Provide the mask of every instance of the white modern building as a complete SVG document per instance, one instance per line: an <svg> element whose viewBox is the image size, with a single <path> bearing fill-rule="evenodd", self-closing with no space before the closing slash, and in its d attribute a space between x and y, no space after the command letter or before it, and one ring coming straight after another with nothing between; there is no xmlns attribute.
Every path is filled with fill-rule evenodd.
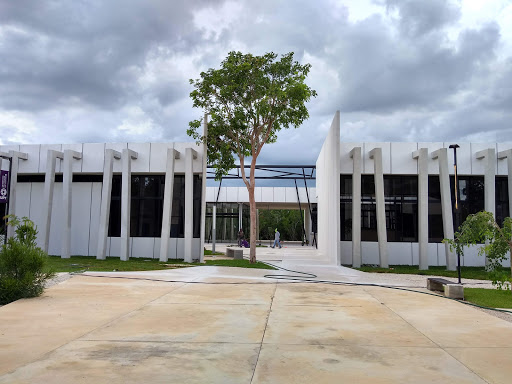
<svg viewBox="0 0 512 384"><path fill-rule="evenodd" d="M0 146L1 155L12 158L10 176L9 212L19 217L27 216L38 226L38 245L51 254L66 257L73 255L87 255L103 259L107 256L117 256L125 260L131 257L147 257L158 258L164 261L170 258L183 258L188 261L196 259L202 260L202 245L204 230L201 215L205 205L203 188L206 162L203 156L203 148L192 143L93 143L87 144L53 145L18 145ZM2 169L9 170L9 161L2 161Z"/></svg>
<svg viewBox="0 0 512 384"><path fill-rule="evenodd" d="M249 204L246 187L206 187L206 162L204 148L193 143L94 143L61 145L0 145L3 170L10 170L9 212L21 217L28 216L39 228L38 244L52 255L86 255L99 258L115 255L125 260L131 257L183 258L187 261L202 260L204 243L212 229L213 207L231 220L230 231L242 226L244 207ZM384 266L395 264L419 265L423 268L440 265L455 269L455 256L441 240L454 236L454 219L462 222L467 215L484 209L494 213L499 222L511 214L512 184L512 143L459 143L457 151L460 199L460 218L454 217L454 153L449 143L341 143L340 138L340 115L337 111L316 163L316 188L255 187L257 209L300 209L304 211L303 224L306 237L311 245L314 236L320 252L328 256L333 265L349 265L374 264ZM484 265L485 260L478 256L476 247L466 251L462 260L463 265ZM0 213L6 212L6 204L0 202Z"/></svg>
<svg viewBox="0 0 512 384"><path fill-rule="evenodd" d="M318 231L319 249L331 257L332 263L358 266L362 264L373 264L385 267L391 264L420 265L422 269L438 265L455 269L456 257L441 240L454 237L454 150L448 147L453 143L434 142L392 143L340 143L340 116L338 111L334 118L329 132L317 161ZM512 143L459 143L457 151L458 185L460 196L460 223L469 214L484 210L494 213L499 222L512 214ZM461 263L467 266L485 265L485 260L477 254L477 246L466 250Z"/></svg>

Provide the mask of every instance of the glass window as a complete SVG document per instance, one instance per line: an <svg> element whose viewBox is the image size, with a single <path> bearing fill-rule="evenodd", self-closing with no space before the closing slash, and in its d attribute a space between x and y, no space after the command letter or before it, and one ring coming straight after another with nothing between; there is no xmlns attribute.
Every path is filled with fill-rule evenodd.
<svg viewBox="0 0 512 384"><path fill-rule="evenodd" d="M442 241L444 237L443 221L442 216L441 196L439 176L428 176L428 232L429 242L434 243L438 243Z"/></svg>
<svg viewBox="0 0 512 384"><path fill-rule="evenodd" d="M468 215L480 212L480 211L484 210L484 176L458 176L459 202L459 214L460 216L457 220L457 215L455 209L455 193L451 192L453 215L454 231L457 231L459 225L464 222ZM450 190L455 191L455 180L454 176L450 176Z"/></svg>
<svg viewBox="0 0 512 384"><path fill-rule="evenodd" d="M165 175L132 175L131 183L130 237L161 237ZM175 175L173 193L173 203L171 217L171 227L170 236L176 238L184 238L184 222L185 190L184 175ZM119 237L121 233L121 175L114 175L113 179L109 225L109 237ZM200 236L202 179L195 174L193 184L193 236L197 238Z"/></svg>
<svg viewBox="0 0 512 384"><path fill-rule="evenodd" d="M510 215L509 205L508 184L508 178L505 176L496 176L496 192L495 196L496 204L496 219L497 223L501 226L505 217L509 217Z"/></svg>

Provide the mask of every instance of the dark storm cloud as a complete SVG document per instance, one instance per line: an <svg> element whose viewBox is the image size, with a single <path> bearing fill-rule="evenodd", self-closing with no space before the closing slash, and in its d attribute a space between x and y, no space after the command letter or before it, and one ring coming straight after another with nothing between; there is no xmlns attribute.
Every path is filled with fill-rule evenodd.
<svg viewBox="0 0 512 384"><path fill-rule="evenodd" d="M408 0L386 0L387 10L397 10L399 15L399 28L403 35L416 37L444 28L460 18L460 10L456 5L444 0L430 0L426 1Z"/></svg>
<svg viewBox="0 0 512 384"><path fill-rule="evenodd" d="M383 113L398 109L411 107L426 108L436 105L441 108L446 99L466 86L468 81L480 71L486 69L486 64L494 58L494 53L499 40L499 30L495 24L489 24L478 30L465 31L460 36L454 48L443 45L442 36L433 35L429 38L416 40L414 44L405 44L392 38L392 34L377 20L369 19L352 28L342 51L347 53L340 69L343 87L340 93L342 110L347 112L360 111Z"/></svg>
<svg viewBox="0 0 512 384"><path fill-rule="evenodd" d="M200 42L200 34L191 26L194 6L202 2L177 2L157 1L145 2L124 0L120 1L100 1L83 3L62 1L44 2L23 1L3 2L0 9L0 22L4 27L3 42L0 46L0 55L3 59L0 72L0 80L3 90L0 102L5 108L30 110L45 109L51 106L67 104L75 99L100 108L108 109L117 108L127 102L126 98L134 91L133 84L136 80L137 70L144 67L148 53L162 47L173 52L186 52L197 47ZM172 89L163 90L157 89L157 97L165 104L175 99Z"/></svg>

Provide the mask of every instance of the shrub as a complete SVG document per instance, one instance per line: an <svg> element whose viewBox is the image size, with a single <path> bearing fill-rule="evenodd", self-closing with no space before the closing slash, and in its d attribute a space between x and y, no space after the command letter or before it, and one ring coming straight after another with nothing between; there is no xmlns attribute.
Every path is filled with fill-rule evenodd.
<svg viewBox="0 0 512 384"><path fill-rule="evenodd" d="M3 246L0 252L0 304L6 304L21 298L34 297L41 295L44 290L46 280L50 279L54 276L53 272L47 268L47 259L48 255L40 248L36 246L37 229L33 222L26 218L20 219L10 215L8 225L14 225L16 236L7 240L7 244Z"/></svg>

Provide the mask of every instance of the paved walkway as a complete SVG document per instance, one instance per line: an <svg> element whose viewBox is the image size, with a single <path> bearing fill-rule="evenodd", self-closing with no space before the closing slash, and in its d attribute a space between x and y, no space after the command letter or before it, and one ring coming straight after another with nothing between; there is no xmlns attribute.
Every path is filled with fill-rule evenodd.
<svg viewBox="0 0 512 384"><path fill-rule="evenodd" d="M0 308L0 383L342 383L509 383L512 376L512 324L462 304L431 295L383 288L282 282L262 277L270 271L217 267L197 267L176 270L126 273L92 273L76 276L47 290L41 298L18 301ZM280 261L293 264L291 260Z"/></svg>

